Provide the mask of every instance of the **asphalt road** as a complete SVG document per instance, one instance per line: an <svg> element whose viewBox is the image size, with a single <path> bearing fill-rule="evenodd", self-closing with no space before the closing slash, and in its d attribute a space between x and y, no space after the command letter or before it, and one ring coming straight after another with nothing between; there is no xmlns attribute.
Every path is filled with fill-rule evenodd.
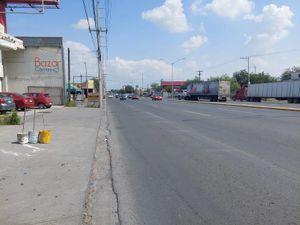
<svg viewBox="0 0 300 225"><path fill-rule="evenodd" d="M218 105L198 104L191 104L183 102L153 102L148 99L121 101L117 99L109 99L107 103L109 116L112 142L112 159L114 183L118 195L120 219L123 225L161 225L191 225L195 224L230 225L300 225L300 113L294 112L232 107Z"/></svg>

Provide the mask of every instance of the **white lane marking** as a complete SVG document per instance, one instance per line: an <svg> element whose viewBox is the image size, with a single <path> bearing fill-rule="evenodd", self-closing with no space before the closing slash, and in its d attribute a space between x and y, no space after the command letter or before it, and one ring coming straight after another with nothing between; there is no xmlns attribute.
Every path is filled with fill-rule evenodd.
<svg viewBox="0 0 300 225"><path fill-rule="evenodd" d="M143 112L146 114L152 116L150 117L154 117L158 119L165 120L164 118L150 112Z"/></svg>
<svg viewBox="0 0 300 225"><path fill-rule="evenodd" d="M221 108L217 108L220 110L225 111L236 112L249 114L253 114L254 115L258 113L244 111L242 110L227 109Z"/></svg>
<svg viewBox="0 0 300 225"><path fill-rule="evenodd" d="M183 111L187 113L195 114L207 117L210 117L212 115L203 113L196 112L185 110Z"/></svg>

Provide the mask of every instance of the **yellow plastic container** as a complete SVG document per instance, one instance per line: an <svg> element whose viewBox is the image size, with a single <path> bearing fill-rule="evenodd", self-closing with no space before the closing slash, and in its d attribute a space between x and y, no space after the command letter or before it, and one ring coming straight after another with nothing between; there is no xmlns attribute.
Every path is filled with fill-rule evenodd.
<svg viewBox="0 0 300 225"><path fill-rule="evenodd" d="M39 133L39 142L42 144L49 144L51 141L51 131L49 130L41 130Z"/></svg>

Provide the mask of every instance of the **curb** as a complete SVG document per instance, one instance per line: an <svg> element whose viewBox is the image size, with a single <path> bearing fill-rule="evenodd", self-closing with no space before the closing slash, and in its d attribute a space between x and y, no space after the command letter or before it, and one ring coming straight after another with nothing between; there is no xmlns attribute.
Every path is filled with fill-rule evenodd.
<svg viewBox="0 0 300 225"><path fill-rule="evenodd" d="M191 103L205 104L220 105L228 106L239 107L249 108L266 109L276 110L287 111L300 112L300 108L292 108L288 107L272 106L259 105L241 104L237 104L227 103L213 102L195 101L186 101L184 102ZM180 100L168 100L171 101L181 102Z"/></svg>

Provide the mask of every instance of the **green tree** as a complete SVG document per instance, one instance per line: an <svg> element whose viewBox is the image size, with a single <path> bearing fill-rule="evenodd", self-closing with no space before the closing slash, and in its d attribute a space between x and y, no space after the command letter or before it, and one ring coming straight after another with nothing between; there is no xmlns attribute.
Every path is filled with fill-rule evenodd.
<svg viewBox="0 0 300 225"><path fill-rule="evenodd" d="M125 92L128 93L134 93L134 88L130 85L126 85L125 88Z"/></svg>
<svg viewBox="0 0 300 225"><path fill-rule="evenodd" d="M260 73L250 73L250 81L252 84L259 83L263 83L276 82L277 80L278 79L268 74L266 74L263 72ZM237 79L236 80L241 86L248 83L248 74L246 70L243 70L236 72L233 74L233 78Z"/></svg>
<svg viewBox="0 0 300 225"><path fill-rule="evenodd" d="M236 71L233 75L233 79L234 77L235 79L238 83L238 84L242 86L243 85L248 83L248 74L246 70L242 70L237 72Z"/></svg>
<svg viewBox="0 0 300 225"><path fill-rule="evenodd" d="M121 94L125 94L126 93L124 89L120 89L118 93Z"/></svg>
<svg viewBox="0 0 300 225"><path fill-rule="evenodd" d="M197 76L196 76L192 79L188 79L186 82L186 86L188 86L190 84L198 83L202 81L198 79L200 78Z"/></svg>
<svg viewBox="0 0 300 225"><path fill-rule="evenodd" d="M250 76L250 80L252 84L259 83L265 83L276 82L277 80L276 78L271 76L272 75L266 74L263 72L257 74L251 73Z"/></svg>
<svg viewBox="0 0 300 225"><path fill-rule="evenodd" d="M161 86L157 83L152 83L151 85L151 89L157 92L160 91L161 91Z"/></svg>
<svg viewBox="0 0 300 225"><path fill-rule="evenodd" d="M290 80L291 78L291 74L295 72L299 72L300 71L300 67L294 66L294 67L286 69L282 75L281 75L280 79L281 81Z"/></svg>
<svg viewBox="0 0 300 225"><path fill-rule="evenodd" d="M172 87L170 86L166 86L164 89L169 93L173 92L172 91Z"/></svg>

